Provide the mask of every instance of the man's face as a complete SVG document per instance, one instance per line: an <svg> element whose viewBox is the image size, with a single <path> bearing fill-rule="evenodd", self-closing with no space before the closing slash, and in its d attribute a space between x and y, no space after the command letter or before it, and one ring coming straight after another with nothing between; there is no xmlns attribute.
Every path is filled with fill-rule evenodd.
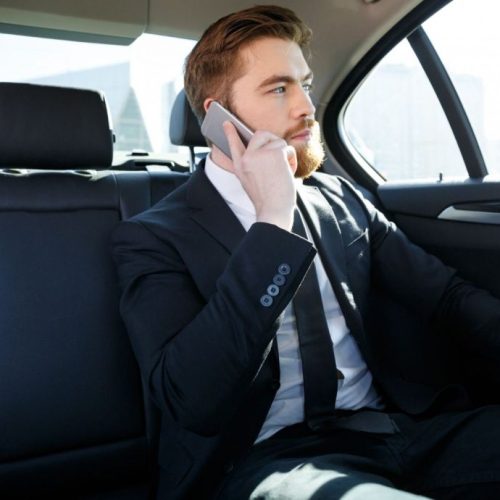
<svg viewBox="0 0 500 500"><path fill-rule="evenodd" d="M308 177L323 161L324 153L319 137L319 126L314 120L315 109L311 101L309 93L312 81L312 74L300 48L296 43L278 38L262 38L241 49L240 55L244 65L244 74L232 85L229 107L241 120L254 130L265 130L283 138L296 149L298 161L296 177Z"/></svg>

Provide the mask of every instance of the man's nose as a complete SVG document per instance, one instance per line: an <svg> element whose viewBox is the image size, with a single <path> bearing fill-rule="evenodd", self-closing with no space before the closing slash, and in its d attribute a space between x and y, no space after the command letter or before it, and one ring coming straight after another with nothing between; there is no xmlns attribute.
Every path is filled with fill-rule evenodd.
<svg viewBox="0 0 500 500"><path fill-rule="evenodd" d="M314 117L315 111L315 107L308 92L300 86L297 93L294 111L295 117Z"/></svg>

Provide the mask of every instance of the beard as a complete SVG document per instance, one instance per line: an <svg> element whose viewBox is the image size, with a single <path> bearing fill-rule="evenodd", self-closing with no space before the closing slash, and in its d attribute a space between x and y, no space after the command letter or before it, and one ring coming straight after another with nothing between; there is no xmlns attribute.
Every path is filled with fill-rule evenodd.
<svg viewBox="0 0 500 500"><path fill-rule="evenodd" d="M294 175L296 178L305 179L311 176L320 166L324 160L325 154L323 146L320 139L319 124L316 120L306 119L304 124L286 133L285 138L289 144L292 137L305 128L309 128L311 131L311 138L307 143L301 146L295 147L297 156L297 169Z"/></svg>
<svg viewBox="0 0 500 500"><path fill-rule="evenodd" d="M310 129L311 133L311 139L305 144L295 148L297 157L297 169L295 172L294 177L301 179L305 179L311 176L321 165L325 158L325 152L321 141L319 124L316 120L309 118L305 118L300 125L288 130L283 137L289 145L291 140L295 134L299 133L306 128ZM220 98L220 102L232 113L238 117L238 113L235 108L233 100L233 96L230 94L224 98Z"/></svg>

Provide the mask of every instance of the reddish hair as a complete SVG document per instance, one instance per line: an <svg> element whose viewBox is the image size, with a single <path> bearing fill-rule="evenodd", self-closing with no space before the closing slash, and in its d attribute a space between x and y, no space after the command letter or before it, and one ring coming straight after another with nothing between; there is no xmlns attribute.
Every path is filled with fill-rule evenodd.
<svg viewBox="0 0 500 500"><path fill-rule="evenodd" d="M213 97L227 105L230 100L230 91L233 84L242 74L244 69L243 64L239 57L240 49L258 38L271 37L290 40L298 44L301 49L307 48L310 42L312 34L310 28L301 21L293 11L283 7L266 5L253 7L230 14L213 23L204 33L187 58L185 66L184 84L186 95L197 118L201 121L205 117L204 102L207 97Z"/></svg>

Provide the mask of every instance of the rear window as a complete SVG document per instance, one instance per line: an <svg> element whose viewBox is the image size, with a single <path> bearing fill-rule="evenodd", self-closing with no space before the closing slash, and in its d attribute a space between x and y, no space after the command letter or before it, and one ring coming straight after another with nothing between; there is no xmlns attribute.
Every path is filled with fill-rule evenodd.
<svg viewBox="0 0 500 500"><path fill-rule="evenodd" d="M173 146L169 139L169 121L171 108L176 95L183 86L183 66L185 58L194 45L196 41L154 35L144 34L129 46L119 46L0 34L0 81L31 83L95 89L103 92L106 96L116 140L115 145L115 162L122 161L124 155L134 150L143 150L166 156L181 163L187 163L189 156L187 148Z"/></svg>

